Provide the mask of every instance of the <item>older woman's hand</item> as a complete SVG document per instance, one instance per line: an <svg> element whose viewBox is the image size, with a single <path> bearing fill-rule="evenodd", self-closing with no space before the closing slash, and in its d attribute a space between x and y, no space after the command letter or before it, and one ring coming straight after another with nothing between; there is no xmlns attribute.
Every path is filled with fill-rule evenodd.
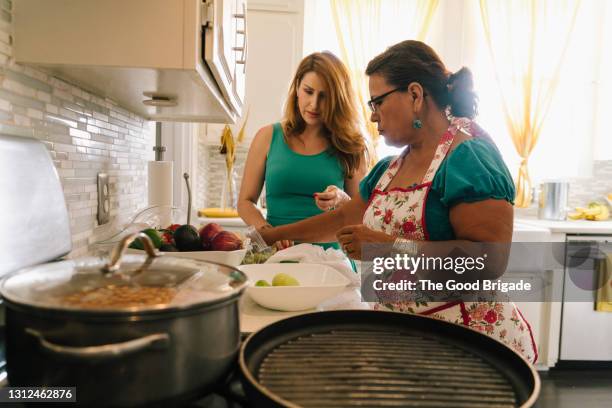
<svg viewBox="0 0 612 408"><path fill-rule="evenodd" d="M259 233L266 242L268 244L272 244L272 243L269 237L269 234L266 233L266 229L267 230L275 227L269 224L264 225L257 229ZM273 246L275 246L277 250L280 250L288 248L294 245L294 242L290 240L282 240L273 243Z"/></svg>
<svg viewBox="0 0 612 408"><path fill-rule="evenodd" d="M350 196L345 192L341 189L334 185L330 185L322 192L316 193L314 194L316 206L323 211L330 211L340 207L346 202L350 200Z"/></svg>
<svg viewBox="0 0 612 408"><path fill-rule="evenodd" d="M350 258L360 260L362 259L362 245L367 244L393 244L396 238L383 232L375 231L362 224L358 225L353 225L344 227L337 232L337 237L338 241L345 252Z"/></svg>

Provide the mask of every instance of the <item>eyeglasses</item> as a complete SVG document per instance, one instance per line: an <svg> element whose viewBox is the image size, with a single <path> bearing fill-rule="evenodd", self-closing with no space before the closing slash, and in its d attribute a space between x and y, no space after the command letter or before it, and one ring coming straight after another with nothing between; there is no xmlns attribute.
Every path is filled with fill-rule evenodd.
<svg viewBox="0 0 612 408"><path fill-rule="evenodd" d="M402 89L403 88L395 88L383 94L371 99L367 103L369 107L372 112L376 112L377 108L381 105L385 98L392 93Z"/></svg>

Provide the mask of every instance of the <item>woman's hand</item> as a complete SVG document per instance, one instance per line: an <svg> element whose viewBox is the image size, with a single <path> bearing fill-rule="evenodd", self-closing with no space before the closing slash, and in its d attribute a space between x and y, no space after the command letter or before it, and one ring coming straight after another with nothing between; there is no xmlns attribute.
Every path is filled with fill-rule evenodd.
<svg viewBox="0 0 612 408"><path fill-rule="evenodd" d="M278 250L282 250L290 247L294 245L294 242L290 240L282 240L274 243L273 244L276 248ZM269 243L267 238L266 240L266 234L265 230L273 228L273 226L269 224L266 224L257 229L259 230L258 231L264 240L268 243Z"/></svg>
<svg viewBox="0 0 612 408"><path fill-rule="evenodd" d="M337 232L337 237L338 241L345 252L350 258L360 260L362 259L362 245L367 244L383 244L381 243L391 244L395 241L396 237L387 234L383 232L375 231L362 224L358 225L353 225L344 227Z"/></svg>
<svg viewBox="0 0 612 408"><path fill-rule="evenodd" d="M349 195L347 194L341 189L334 185L330 185L322 192L316 193L314 194L316 206L323 211L330 211L340 207L340 206L351 199Z"/></svg>

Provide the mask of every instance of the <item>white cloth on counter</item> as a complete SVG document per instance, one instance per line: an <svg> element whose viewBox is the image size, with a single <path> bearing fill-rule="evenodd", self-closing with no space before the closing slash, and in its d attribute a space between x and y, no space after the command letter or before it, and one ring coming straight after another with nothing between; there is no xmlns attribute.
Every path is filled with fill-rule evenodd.
<svg viewBox="0 0 612 408"><path fill-rule="evenodd" d="M321 303L316 309L320 311L329 310L358 309L371 309L370 303L362 302L360 288L361 282L360 273L353 271L350 261L342 251L332 248L325 249L320 246L306 243L302 243L277 252L268 259L265 263L279 263L283 261L297 261L301 263L309 263L327 265L337 270L350 281L345 291L336 296Z"/></svg>

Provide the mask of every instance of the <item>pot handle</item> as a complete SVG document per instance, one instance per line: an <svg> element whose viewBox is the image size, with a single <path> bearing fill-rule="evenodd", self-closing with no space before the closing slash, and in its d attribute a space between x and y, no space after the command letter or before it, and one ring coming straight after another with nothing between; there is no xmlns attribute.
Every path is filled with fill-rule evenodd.
<svg viewBox="0 0 612 408"><path fill-rule="evenodd" d="M147 254L147 259L144 263L150 262L151 259L160 256L156 251L153 243L149 236L143 232L139 232L128 235L122 239L116 247L114 247L110 257L110 262L102 268L103 272L110 273L115 272L120 269L122 256L125 251L134 240L140 238L144 245L145 250Z"/></svg>
<svg viewBox="0 0 612 408"><path fill-rule="evenodd" d="M170 336L166 333L161 333L153 334L124 342L94 346L76 347L64 346L53 343L46 339L41 332L30 328L26 328L25 332L30 335L37 338L41 347L48 353L75 359L85 359L89 360L93 359L102 360L117 358L143 350L155 346L155 347L166 348L170 342Z"/></svg>

